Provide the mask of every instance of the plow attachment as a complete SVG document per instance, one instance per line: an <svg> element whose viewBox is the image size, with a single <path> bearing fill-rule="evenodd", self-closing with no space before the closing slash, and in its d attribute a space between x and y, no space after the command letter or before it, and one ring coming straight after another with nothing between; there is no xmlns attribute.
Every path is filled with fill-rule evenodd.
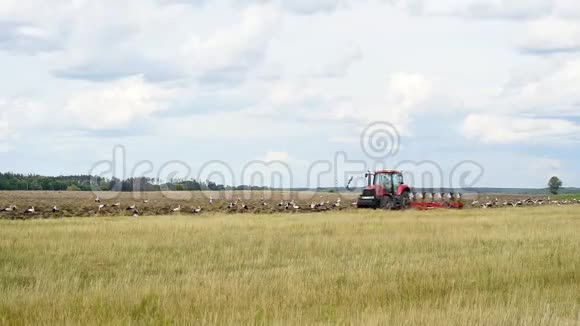
<svg viewBox="0 0 580 326"><path fill-rule="evenodd" d="M420 210L441 209L447 208L450 209L460 209L464 207L463 203L459 202L412 202L410 205L411 208L414 208Z"/></svg>

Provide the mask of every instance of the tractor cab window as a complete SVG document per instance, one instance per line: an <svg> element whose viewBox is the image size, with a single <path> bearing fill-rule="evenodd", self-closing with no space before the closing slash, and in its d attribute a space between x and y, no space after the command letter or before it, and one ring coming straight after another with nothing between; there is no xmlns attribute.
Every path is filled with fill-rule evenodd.
<svg viewBox="0 0 580 326"><path fill-rule="evenodd" d="M396 187L399 185L404 183L402 174L393 174L393 183L395 186Z"/></svg>
<svg viewBox="0 0 580 326"><path fill-rule="evenodd" d="M377 174L375 177L375 185L380 185L384 187L386 189L390 189L392 184L392 175L390 174Z"/></svg>

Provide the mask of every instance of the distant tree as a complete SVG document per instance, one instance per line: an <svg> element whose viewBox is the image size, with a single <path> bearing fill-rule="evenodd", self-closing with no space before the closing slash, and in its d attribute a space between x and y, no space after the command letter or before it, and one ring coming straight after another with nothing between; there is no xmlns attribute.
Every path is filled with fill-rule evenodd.
<svg viewBox="0 0 580 326"><path fill-rule="evenodd" d="M556 176L554 176L549 180L548 185L549 188L551 193L555 195L558 194L559 191L563 184L563 182Z"/></svg>
<svg viewBox="0 0 580 326"><path fill-rule="evenodd" d="M41 184L36 180L35 180L31 182L29 186L29 190L43 190L43 188Z"/></svg>
<svg viewBox="0 0 580 326"><path fill-rule="evenodd" d="M208 180L207 183L207 188L210 190L215 191L219 190L216 183Z"/></svg>

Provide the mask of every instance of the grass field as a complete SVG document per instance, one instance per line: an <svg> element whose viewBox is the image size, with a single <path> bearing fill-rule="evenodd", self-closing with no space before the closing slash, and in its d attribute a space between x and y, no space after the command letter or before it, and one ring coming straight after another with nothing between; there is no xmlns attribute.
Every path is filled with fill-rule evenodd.
<svg viewBox="0 0 580 326"><path fill-rule="evenodd" d="M78 218L18 221L0 220L0 324L189 324L300 324L333 323L383 325L387 324L496 325L580 325L580 210L577 206L515 209L418 212L351 211L314 214L229 215L211 214L200 217L184 216L134 218L126 217Z"/></svg>

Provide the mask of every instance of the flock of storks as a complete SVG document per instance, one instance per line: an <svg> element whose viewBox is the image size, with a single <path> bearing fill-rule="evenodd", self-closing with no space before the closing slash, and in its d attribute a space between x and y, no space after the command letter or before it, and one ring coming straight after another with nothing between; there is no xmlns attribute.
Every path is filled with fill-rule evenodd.
<svg viewBox="0 0 580 326"><path fill-rule="evenodd" d="M497 198L492 199L486 196L485 200L478 199L471 202L471 207L491 208L498 207L515 207L528 206L551 205L561 205L580 204L580 200L576 199L560 200L553 200L549 197L546 199L533 199L531 196L525 199L513 200L505 200L501 201ZM332 202L320 195L320 200L311 202L311 204L303 206L299 205L295 200L285 201L283 200L273 206L279 210L292 211L306 210L315 211L339 210L343 208L340 197ZM409 194L410 201L462 201L464 196L460 193L413 192ZM239 212L248 211L252 208L239 197L234 201L228 202L223 200L221 204L227 204L224 209L230 212ZM96 215L109 209L122 209L121 202L110 204L104 203L101 198L97 196L94 200L96 204ZM125 211L130 211L132 217L137 217L141 214L136 204L124 208ZM38 212L33 205L22 212L25 215L33 215ZM14 205L10 205L0 211L1 212L18 212L18 207ZM190 209L191 214L201 214L203 210L202 206L197 206ZM223 207L211 196L209 196L209 206ZM259 207L267 208L271 205L264 198L260 198ZM167 212L169 214L182 212L182 207L179 205ZM54 214L58 213L59 210L55 204L50 211ZM150 201L146 199L141 202L146 205ZM356 201L349 205L356 207Z"/></svg>
<svg viewBox="0 0 580 326"><path fill-rule="evenodd" d="M335 209L339 209L341 206L341 199L339 198L333 202L322 200L318 203L314 202L309 206L310 209L320 211ZM96 215L102 212L105 212L110 209L122 210L122 204L118 202L111 204L104 203L102 199L98 196L93 200L96 204L95 211ZM223 204L228 204L223 208L228 211L247 211L251 209L250 205L243 202L241 198L237 198L235 201L229 202L224 201ZM293 200L289 201L282 201L275 206L284 210L301 210L304 208L299 205ZM136 204L126 207L125 210L131 212L131 216L138 217L140 213L140 211ZM17 212L19 208L15 205L9 205L8 207L0 210L0 212ZM38 212L34 206L31 206L22 212L25 215L33 215ZM204 211L201 205L193 208L189 211L193 214L200 214ZM183 211L181 204L176 207L171 209L166 213L179 213ZM268 207L270 204L262 197L259 205L262 207ZM210 195L209 200L210 207L211 206L220 204ZM52 207L51 211L54 215L60 211L56 205ZM141 202L146 205L150 201L146 199ZM352 204L356 206L356 202Z"/></svg>
<svg viewBox="0 0 580 326"><path fill-rule="evenodd" d="M552 205L556 205L560 206L563 205L580 204L580 200L576 199L556 200L552 200L551 197L547 197L547 199L533 199L529 197L525 199L515 200L507 200L501 201L497 198L491 199L488 196L485 201L474 200L471 204L472 207L490 208L497 207L516 207L529 206Z"/></svg>

